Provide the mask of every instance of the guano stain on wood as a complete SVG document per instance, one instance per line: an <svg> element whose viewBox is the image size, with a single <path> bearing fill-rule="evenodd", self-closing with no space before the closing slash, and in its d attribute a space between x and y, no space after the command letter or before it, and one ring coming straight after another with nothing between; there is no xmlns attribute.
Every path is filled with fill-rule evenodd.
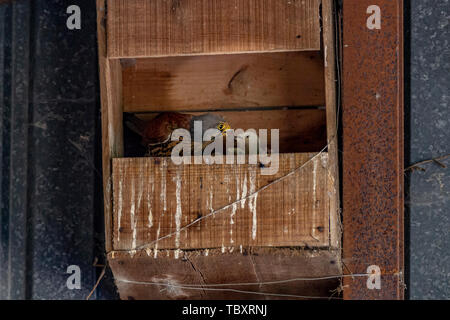
<svg viewBox="0 0 450 320"><path fill-rule="evenodd" d="M114 205L115 216L121 213L123 218L117 220L115 228L123 228L114 240L114 250L133 250L170 233L175 235L150 246L162 249L197 249L239 245L278 246L289 246L305 242L314 247L323 247L328 245L328 213L323 205L330 196L324 185L327 174L327 167L323 167L323 158L317 157L308 164L311 154L281 154L279 161L280 171L273 177L261 176L257 165L191 165L176 166L167 159L161 159L160 164L156 164L153 158L113 159L113 181L115 198L123 200ZM260 192L255 192L272 180L281 177L302 165L307 162L304 170ZM222 212L217 213L200 221L198 225L181 231L183 226L197 219L199 215L205 216L239 199L243 199ZM322 226L327 232L317 232L317 226ZM285 232L286 225L295 232ZM151 208L152 224L148 223ZM229 181L221 185L219 181ZM160 183L147 183L152 180ZM122 215L128 211L130 215Z"/></svg>

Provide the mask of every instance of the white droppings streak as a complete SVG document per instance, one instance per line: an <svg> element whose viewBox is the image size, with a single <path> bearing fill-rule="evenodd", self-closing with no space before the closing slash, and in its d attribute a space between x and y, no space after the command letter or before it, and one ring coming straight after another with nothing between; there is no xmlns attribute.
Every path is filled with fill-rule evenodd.
<svg viewBox="0 0 450 320"><path fill-rule="evenodd" d="M157 258L158 250L158 240L155 244L154 252L154 256L155 260ZM156 239L159 239L160 235L160 229L161 225L162 224L158 223L158 227L156 237Z"/></svg>
<svg viewBox="0 0 450 320"><path fill-rule="evenodd" d="M232 211L230 217L230 224L233 225L234 223L234 217L236 214L238 204L237 202L240 198L239 199L240 195L239 186L239 180L237 176L236 178L236 199L235 203L233 203L232 207ZM231 201L231 195L230 197L230 203Z"/></svg>
<svg viewBox="0 0 450 320"><path fill-rule="evenodd" d="M163 204L163 213L162 213L164 216L164 212L167 210L166 191L166 178L167 164L166 159L163 159L160 167L161 173L161 193L160 198L161 196L161 201Z"/></svg>
<svg viewBox="0 0 450 320"><path fill-rule="evenodd" d="M182 216L181 197L181 172L182 168L180 165L177 170L176 177L175 176L176 184L176 211L175 215L176 233L175 242L176 248L180 248L180 238L181 220Z"/></svg>
<svg viewBox="0 0 450 320"><path fill-rule="evenodd" d="M251 168L250 168L249 172L250 182L250 194L254 194L249 200L249 208L251 212L252 210L252 239L254 240L256 239L257 231L257 201L258 193L255 193L256 189L256 168L255 167Z"/></svg>
<svg viewBox="0 0 450 320"><path fill-rule="evenodd" d="M209 206L210 212L214 212L214 210L212 206L213 200L213 191L212 184L210 185L209 200ZM214 217L215 219L215 214Z"/></svg>
<svg viewBox="0 0 450 320"><path fill-rule="evenodd" d="M131 247L134 249L131 251L131 255L133 256L135 252L136 244L136 240L137 234L135 216L136 207L135 190L135 183L134 178L131 184L131 196L130 217L130 222L132 234L132 243Z"/></svg>
<svg viewBox="0 0 450 320"><path fill-rule="evenodd" d="M154 179L153 175L150 175L149 182L149 190L152 190L149 192L147 192L147 201L148 221L148 226L150 229L153 225L153 220L152 205L152 201L154 193L155 186L154 185Z"/></svg>
<svg viewBox="0 0 450 320"><path fill-rule="evenodd" d="M323 168L327 168L328 164L328 159L327 154L322 154L321 157L321 163Z"/></svg>
<svg viewBox="0 0 450 320"><path fill-rule="evenodd" d="M236 201L232 206L232 211L230 215L230 243L234 243L233 236L233 232L234 218L236 214L238 206L238 205L237 201L240 199L240 195L239 184L240 184L237 174L236 177ZM230 196L230 203L231 201L231 194Z"/></svg>
<svg viewBox="0 0 450 320"><path fill-rule="evenodd" d="M121 221L123 206L123 184L122 180L124 176L122 171L123 171L121 166L120 173L119 183L118 198L118 224L117 241L120 241L120 237Z"/></svg>
<svg viewBox="0 0 450 320"><path fill-rule="evenodd" d="M317 169L318 163L317 159L314 159L313 164L313 202L313 207L315 210L316 206L316 200L317 200L316 196L317 178Z"/></svg>
<svg viewBox="0 0 450 320"><path fill-rule="evenodd" d="M136 252L135 247L136 249L137 243L137 219L135 218L136 212L136 210L139 210L141 205L143 194L143 179L140 179L138 190L137 204L135 207L135 187L133 182L132 187L132 193L131 197L132 203L131 208L131 212L132 234L132 245L133 251L132 249L131 254L133 257Z"/></svg>
<svg viewBox="0 0 450 320"><path fill-rule="evenodd" d="M317 181L317 175L318 159L314 159L313 164L313 225L316 220L316 205L317 197L316 193ZM312 231L313 236L314 236L316 232L316 227L315 229L313 226Z"/></svg>
<svg viewBox="0 0 450 320"><path fill-rule="evenodd" d="M247 194L247 177L246 172L244 176L244 177L242 193L241 199L244 199L241 202L241 208L244 209L245 207L246 200Z"/></svg>

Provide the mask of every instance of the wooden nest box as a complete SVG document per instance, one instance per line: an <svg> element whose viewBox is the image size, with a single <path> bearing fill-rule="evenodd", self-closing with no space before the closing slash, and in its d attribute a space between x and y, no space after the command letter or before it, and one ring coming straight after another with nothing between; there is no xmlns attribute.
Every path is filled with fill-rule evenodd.
<svg viewBox="0 0 450 320"><path fill-rule="evenodd" d="M339 284L338 279L293 281L288 279L332 276L341 274L336 127L336 64L333 13L333 1L327 0L97 0L103 136L103 165L107 256L122 299L242 299L306 296L328 296ZM133 158L126 155L127 143L124 138L123 113L134 113L143 118L150 118L163 111L198 113L207 112L220 113L234 128L279 129L280 149L277 174L262 176L259 164L197 164L175 165L170 158Z"/></svg>

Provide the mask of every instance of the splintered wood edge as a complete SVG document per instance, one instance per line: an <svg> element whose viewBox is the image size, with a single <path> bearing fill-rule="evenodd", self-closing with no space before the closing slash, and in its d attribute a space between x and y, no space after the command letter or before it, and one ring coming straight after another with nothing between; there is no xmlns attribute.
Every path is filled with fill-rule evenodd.
<svg viewBox="0 0 450 320"><path fill-rule="evenodd" d="M274 247L230 246L232 247L216 248L194 249L183 250L177 249L157 249L155 250L150 248L135 250L113 250L107 253L108 259L120 259L124 258L128 259L141 258L148 258L151 260L160 258L183 259L183 257L200 256L209 257L207 256L230 255L265 255L291 257L321 257L325 252L327 256L330 254L336 258L335 262L338 266L341 262L340 255L340 250L331 248L315 249L307 249L304 247Z"/></svg>

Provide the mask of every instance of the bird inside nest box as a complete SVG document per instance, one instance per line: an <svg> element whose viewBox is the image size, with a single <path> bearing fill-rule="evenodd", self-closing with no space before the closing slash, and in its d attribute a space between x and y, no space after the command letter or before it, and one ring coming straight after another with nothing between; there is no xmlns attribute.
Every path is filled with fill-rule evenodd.
<svg viewBox="0 0 450 320"><path fill-rule="evenodd" d="M206 113L197 115L175 112L164 112L149 120L144 120L133 114L128 113L124 113L124 122L127 129L124 133L125 141L125 150L126 156L135 157L149 156L152 157L167 157L171 156L172 150L183 139L177 139L173 138L173 134L176 129L185 129L190 135L192 143L192 155L194 150L194 142L201 143L203 151L215 138L214 136L209 139L204 139L205 134L208 130L213 129L217 130L217 136L222 135L223 139L223 148L224 152L239 155L252 153L258 153L259 149L258 139L255 133L254 138L252 138L251 132L234 132L231 126L222 116L212 113ZM231 140L233 144L227 144L227 139ZM195 131L196 124L201 130Z"/></svg>
<svg viewBox="0 0 450 320"><path fill-rule="evenodd" d="M267 281L280 281L286 278L317 277L339 274L341 265L330 261L340 261L339 199L336 134L336 87L332 8L332 0L264 1L264 7L236 7L232 1L217 0L217 6L211 6L205 1L181 1L176 20L166 0L97 0L99 16L104 12L103 4L108 3L107 29L99 22L99 54L102 95L103 153L106 250L115 278L132 282L115 281L122 297L151 298L179 298L156 286L133 285L132 281L164 282L168 279L179 285L196 283L199 271L185 266L184 256L199 268L207 284L246 283L269 274ZM234 154L264 153L258 149L259 142L265 144L259 130L267 129L267 150L276 155L277 171L271 175L262 173L268 168L249 161L209 165L209 163L177 163L170 158L173 149L181 140L172 141L176 129L184 129L197 147L199 141L205 149L217 151L203 141L205 131L212 129L225 141L232 140ZM310 287L293 283L286 291L291 294L327 294L336 284L322 282L314 293ZM181 298L252 298L256 296L221 295L217 292L186 290L187 294ZM272 140L279 142L279 153L274 153ZM252 129L260 135L254 140L248 133ZM201 131L194 132L196 121L201 124ZM262 33L267 28L271 30L269 37ZM326 250L302 250L306 247ZM277 140L271 130L277 130Z"/></svg>

